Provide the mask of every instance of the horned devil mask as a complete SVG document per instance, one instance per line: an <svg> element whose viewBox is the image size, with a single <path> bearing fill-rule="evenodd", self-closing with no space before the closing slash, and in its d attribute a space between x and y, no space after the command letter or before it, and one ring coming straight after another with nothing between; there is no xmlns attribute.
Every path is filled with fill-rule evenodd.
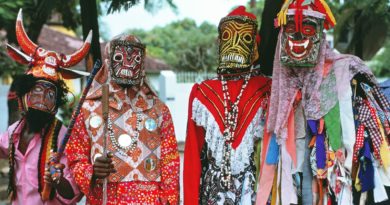
<svg viewBox="0 0 390 205"><path fill-rule="evenodd" d="M71 79L89 75L90 74L85 72L74 70L68 68L77 64L85 57L89 50L92 37L92 31L90 31L88 36L86 40L83 44L81 48L72 54L67 55L53 51L47 50L41 47L40 47L30 40L25 31L23 24L22 14L22 10L20 10L17 17L16 26L16 36L22 52L8 44L7 45L7 49L8 53L13 59L19 63L24 64L28 64L29 68L26 72L26 74L31 74L35 77L40 78L44 78L48 80L54 81L60 80L63 78L67 79Z"/></svg>

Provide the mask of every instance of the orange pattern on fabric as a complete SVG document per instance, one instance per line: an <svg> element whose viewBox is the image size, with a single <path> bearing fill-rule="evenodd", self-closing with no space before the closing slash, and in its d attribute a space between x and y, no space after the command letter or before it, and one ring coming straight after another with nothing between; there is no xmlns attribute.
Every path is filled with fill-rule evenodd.
<svg viewBox="0 0 390 205"><path fill-rule="evenodd" d="M171 204L178 204L179 198L179 165L180 161L171 116L167 106L154 96L150 98L142 92L142 95L138 95L138 99L142 98L142 101L132 102L133 105L140 103L141 107L138 106L134 109L142 111L142 127L136 149L125 153L119 153L112 144L108 136L108 150L115 154L113 160L117 173L109 175L108 192L108 204L165 204L168 202ZM69 165L73 172L76 181L82 191L87 197L87 202L91 204L102 204L102 188L100 180L91 189L91 180L93 171L92 164L95 153L102 153L102 136L104 123L97 123L96 119L102 117L100 97L97 93L101 88L97 87L95 90L89 91L94 95L89 95L89 99L83 104L82 112L78 117L72 134L66 149L69 161ZM110 86L110 100L109 115L112 120L115 138L120 135L134 132L136 124L136 116L133 109L127 102L127 100L118 101L118 96L126 97L134 94L132 90L118 90ZM150 131L145 128L145 119L152 119L156 121L157 127L154 131ZM99 117L92 121L93 127L90 120L94 117Z"/></svg>

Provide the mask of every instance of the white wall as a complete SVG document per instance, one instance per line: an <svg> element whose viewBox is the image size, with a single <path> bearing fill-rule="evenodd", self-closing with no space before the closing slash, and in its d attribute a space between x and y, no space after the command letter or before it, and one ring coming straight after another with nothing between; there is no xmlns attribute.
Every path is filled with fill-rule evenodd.
<svg viewBox="0 0 390 205"><path fill-rule="evenodd" d="M1 133L5 132L8 126L8 113L7 98L9 87L9 85L0 85L0 123L0 133Z"/></svg>
<svg viewBox="0 0 390 205"><path fill-rule="evenodd" d="M166 103L170 110L175 128L176 138L178 142L184 142L186 135L186 131L188 112L188 103L189 97L192 87L194 83L177 83L176 78L176 74L171 71L162 71L159 80L159 96L162 101Z"/></svg>

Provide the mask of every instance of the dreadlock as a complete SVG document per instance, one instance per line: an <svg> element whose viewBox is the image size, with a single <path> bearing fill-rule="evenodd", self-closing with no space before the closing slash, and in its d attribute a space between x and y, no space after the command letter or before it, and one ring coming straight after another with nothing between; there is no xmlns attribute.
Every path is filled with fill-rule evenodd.
<svg viewBox="0 0 390 205"><path fill-rule="evenodd" d="M62 125L62 122L53 117L54 120L50 120L44 127L44 128L41 132L41 148L39 153L38 172L38 191L41 192L43 188L43 182L44 184L43 176L44 170L50 150L57 151L57 137ZM15 132L28 121L25 115L18 123L14 129L9 137L9 174L8 195L11 201L16 198L15 171L15 145L14 140ZM37 78L32 75L20 75L13 83L15 92L19 100L32 89L36 84L38 80L47 80L43 78ZM60 80L56 82L49 81L57 87L56 106L57 108L63 105L67 102L67 94L69 91L66 85L63 80ZM54 198L54 193L52 189L50 196L50 198Z"/></svg>
<svg viewBox="0 0 390 205"><path fill-rule="evenodd" d="M9 148L8 146L9 152L8 151L9 155L9 177L8 190L7 188L8 195L11 200L15 199L16 195L15 176L15 160L14 156L15 154L14 135L15 132L24 120L20 120L13 131L11 135L9 135Z"/></svg>

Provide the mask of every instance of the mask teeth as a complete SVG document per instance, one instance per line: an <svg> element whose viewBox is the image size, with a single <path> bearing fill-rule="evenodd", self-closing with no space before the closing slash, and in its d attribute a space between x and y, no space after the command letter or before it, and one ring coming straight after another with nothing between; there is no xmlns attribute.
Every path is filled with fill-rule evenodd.
<svg viewBox="0 0 390 205"><path fill-rule="evenodd" d="M241 56L233 54L228 54L230 55L226 55L222 57L222 61L236 61L234 62L244 63L244 58Z"/></svg>

